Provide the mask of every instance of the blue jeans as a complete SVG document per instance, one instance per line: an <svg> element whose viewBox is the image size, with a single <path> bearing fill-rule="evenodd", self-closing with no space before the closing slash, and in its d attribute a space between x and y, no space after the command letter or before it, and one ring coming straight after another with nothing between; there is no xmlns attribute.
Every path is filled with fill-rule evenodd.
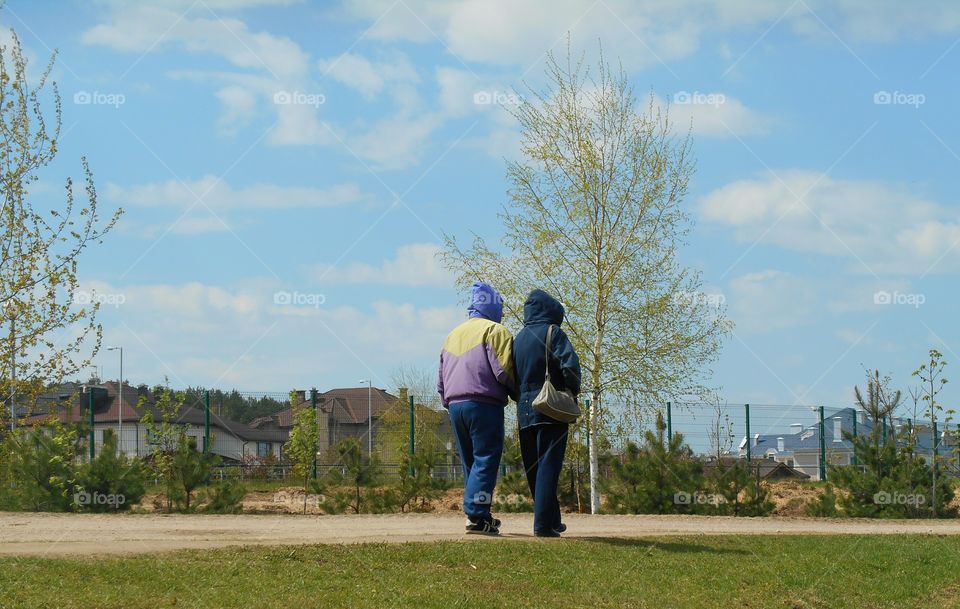
<svg viewBox="0 0 960 609"><path fill-rule="evenodd" d="M540 533L550 532L561 525L560 505L557 497L559 481L564 459L568 433L568 424L543 424L528 427L520 430L520 446L528 483L534 502L534 531Z"/></svg>
<svg viewBox="0 0 960 609"><path fill-rule="evenodd" d="M504 407L493 404L469 401L450 404L449 413L464 471L464 512L472 522L491 519L491 506L504 444Z"/></svg>

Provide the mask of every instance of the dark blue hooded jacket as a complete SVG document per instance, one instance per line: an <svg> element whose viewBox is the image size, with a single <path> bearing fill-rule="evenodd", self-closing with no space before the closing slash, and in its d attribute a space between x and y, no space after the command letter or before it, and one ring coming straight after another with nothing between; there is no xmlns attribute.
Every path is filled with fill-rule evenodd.
<svg viewBox="0 0 960 609"><path fill-rule="evenodd" d="M519 390L517 413L519 429L523 429L534 425L559 423L535 410L531 404L544 385L546 369L545 341L548 326L555 325L552 336L550 364L551 380L555 387L579 394L581 386L581 372L579 359L566 335L560 327L563 321L564 309L560 302L542 290L531 291L524 305L524 328L515 336L513 348L514 364Z"/></svg>

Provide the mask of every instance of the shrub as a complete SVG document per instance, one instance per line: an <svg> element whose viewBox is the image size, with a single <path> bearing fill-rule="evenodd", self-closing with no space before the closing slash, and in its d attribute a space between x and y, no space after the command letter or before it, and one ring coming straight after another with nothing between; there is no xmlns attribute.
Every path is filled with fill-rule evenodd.
<svg viewBox="0 0 960 609"><path fill-rule="evenodd" d="M691 449L684 444L682 434L676 433L668 440L665 435L666 426L661 414L657 413L656 432L646 431L644 445L640 447L629 442L621 459L613 461L610 476L604 485L607 498L606 510L615 513L650 513L663 514L692 512L695 504L686 499L703 488L703 477L702 464L693 458Z"/></svg>
<svg viewBox="0 0 960 609"><path fill-rule="evenodd" d="M493 510L506 513L529 512L533 510L533 501L529 491L529 486L522 469L518 471L513 471L501 477L498 484Z"/></svg>
<svg viewBox="0 0 960 609"><path fill-rule="evenodd" d="M246 494L246 488L240 480L228 478L212 486L208 494L204 499L206 504L202 506L202 511L206 513L227 514L236 514L242 512L242 502Z"/></svg>
<svg viewBox="0 0 960 609"><path fill-rule="evenodd" d="M828 484L822 493L805 507L807 515L817 517L835 517L838 515L837 502L837 496L833 490L833 486Z"/></svg>
<svg viewBox="0 0 960 609"><path fill-rule="evenodd" d="M880 439L880 429L876 425L870 434L852 438L855 456L858 464L831 468L830 479L837 487L847 492L838 502L846 515L857 517L920 518L932 516L931 481L933 477L932 466L922 457L914 453L912 443L908 437L905 445L898 446L896 438ZM943 475L937 479L938 517L951 517L956 515L956 509L948 507L954 496L953 484Z"/></svg>
<svg viewBox="0 0 960 609"><path fill-rule="evenodd" d="M374 489L381 477L380 469L378 463L368 455L363 454L359 441L355 438L346 438L337 445L337 453L340 466L329 471L324 484L333 491L327 494L322 508L329 513L337 513L348 510L354 513L368 512L378 509L386 512L385 506L391 505L390 497Z"/></svg>
<svg viewBox="0 0 960 609"><path fill-rule="evenodd" d="M0 479L5 485L0 497L5 509L37 511L68 511L74 509L74 494L77 490L77 469L75 464L80 452L79 432L75 426L64 426L54 420L49 425L18 429L8 435L2 447L4 455L0 460L3 470L0 474Z"/></svg>
<svg viewBox="0 0 960 609"><path fill-rule="evenodd" d="M117 453L117 438L111 433L105 433L101 452L93 461L81 467L78 477L78 494L88 500L79 502L78 508L96 512L127 510L133 505L139 502L145 493L145 484L149 472L141 460L131 458ZM98 500L102 497L113 500Z"/></svg>
<svg viewBox="0 0 960 609"><path fill-rule="evenodd" d="M718 462L712 477L709 481L708 487L716 497L716 501L709 502L701 510L708 513L738 516L767 516L775 506L769 498L769 490L764 486L759 477L759 470L755 471L747 462L737 459L728 464L722 461Z"/></svg>

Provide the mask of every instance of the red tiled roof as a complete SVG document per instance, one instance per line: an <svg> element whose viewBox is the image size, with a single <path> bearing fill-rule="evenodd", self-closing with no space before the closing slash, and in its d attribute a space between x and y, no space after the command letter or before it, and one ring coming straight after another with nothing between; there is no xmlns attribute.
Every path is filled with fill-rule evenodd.
<svg viewBox="0 0 960 609"><path fill-rule="evenodd" d="M138 389L126 383L123 386L123 396L122 406L119 400L119 382L108 381L99 386L107 390L109 405L105 411L95 412L94 417L95 422L112 422L118 420L118 415L122 412L123 421L132 421L137 420L143 415L135 409L139 398ZM63 423L69 422L78 423L87 421L86 398L78 392L69 404L59 408L55 414L42 414L29 416L23 419L23 424L30 425L37 422L48 421L53 415Z"/></svg>
<svg viewBox="0 0 960 609"><path fill-rule="evenodd" d="M398 398L385 390L374 387L369 393L369 404L367 387L333 389L317 395L320 408L333 415L339 423L356 424L366 423L368 418L368 407L374 420L395 404ZM289 408L274 414L272 418L280 428L289 428L293 426L293 409ZM299 405L309 405L311 401L307 399Z"/></svg>
<svg viewBox="0 0 960 609"><path fill-rule="evenodd" d="M21 420L23 425L47 422L56 417L61 423L79 423L88 421L86 396L77 393L71 403L57 409L56 413L32 415ZM210 418L210 426L227 430L238 437L247 440L277 441L285 439L279 431L261 430L245 424L221 417L211 413ZM160 421L160 413L155 407L152 399L148 396L146 405L139 410L135 408L139 400L137 388L124 383L123 390L123 421L128 422L139 421L145 412L151 412L154 421ZM118 399L119 385L114 382L107 382L100 386L107 390L109 405L105 411L101 412L94 411L94 421L108 423L117 421L120 404ZM175 419L176 423L204 425L204 414L202 409L184 405Z"/></svg>

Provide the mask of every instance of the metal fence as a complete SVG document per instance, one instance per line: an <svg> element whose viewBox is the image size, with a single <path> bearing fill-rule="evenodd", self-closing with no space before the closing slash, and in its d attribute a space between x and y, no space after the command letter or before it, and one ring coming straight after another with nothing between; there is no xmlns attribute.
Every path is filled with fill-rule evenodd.
<svg viewBox="0 0 960 609"><path fill-rule="evenodd" d="M602 442L605 451L619 455L629 442L642 444L647 433L658 434L658 420L666 437L681 435L694 454L707 458L771 459L796 469L814 479L824 479L831 465L847 465L856 462L851 438L872 433L874 424L860 408L847 406L669 402L661 404L630 404L607 400L599 411L593 441ZM198 447L206 446L208 430L216 428L215 451L226 457L218 475L247 479L286 480L292 472L283 449L292 429L292 416L281 414L291 409L290 392L223 391L188 388L179 395L186 406L181 420L197 440ZM449 418L437 395L403 395L375 410L371 424L366 419L367 409L343 422L333 410L325 414L329 419L322 429L317 454L318 475L342 466L336 449L346 438L356 438L364 454L371 452L387 476L397 475L406 455L429 453L432 473L449 480L463 475ZM960 432L955 421L935 422L922 418L922 407L911 412L902 409L891 418L875 423L882 428L882 435L910 445L923 458L958 456ZM149 450L149 439L134 421L125 421L121 430L117 420L97 423L120 431L121 449L129 453L135 445L137 455ZM156 389L125 387L124 402L136 403L142 398L156 398ZM571 442L584 444L590 441L584 418L572 428ZM507 436L516 434L515 406L505 408ZM50 413L63 404L40 400L37 408ZM90 433L95 450L102 446L103 430ZM944 459L947 468L957 470L956 459ZM581 406L588 412L590 404L584 397ZM86 423L87 415L80 409L81 423Z"/></svg>
<svg viewBox="0 0 960 609"><path fill-rule="evenodd" d="M629 442L642 444L648 432L656 435L658 419L667 438L679 435L694 454L706 458L771 459L793 468L816 480L824 479L830 466L855 464L852 437L870 434L874 425L865 412L855 407L824 406L812 404L756 404L669 402L662 404L628 404L621 402L607 402L600 410L597 426L606 451L620 454ZM373 436L369 442L375 457L387 475L397 475L402 456L411 450L434 452L434 474L450 480L462 475L456 444L447 414L437 395L404 396L391 411L391 421L380 412L371 426ZM932 460L934 453L944 458L957 454L960 426L953 422L937 423L902 412L878 423L883 435L901 443L910 442L917 454ZM348 437L357 438L363 447L368 444L368 427L357 430L343 428L331 431L328 452L319 454L318 473L339 467L333 448ZM583 443L590 442L585 416L572 430L573 440ZM507 436L516 434L516 409L511 403L505 410ZM289 466L279 466L265 476L273 480L289 477ZM957 470L956 460L944 459L947 471ZM581 400L584 410L589 409L589 400ZM251 476L255 472L245 471L240 475Z"/></svg>

